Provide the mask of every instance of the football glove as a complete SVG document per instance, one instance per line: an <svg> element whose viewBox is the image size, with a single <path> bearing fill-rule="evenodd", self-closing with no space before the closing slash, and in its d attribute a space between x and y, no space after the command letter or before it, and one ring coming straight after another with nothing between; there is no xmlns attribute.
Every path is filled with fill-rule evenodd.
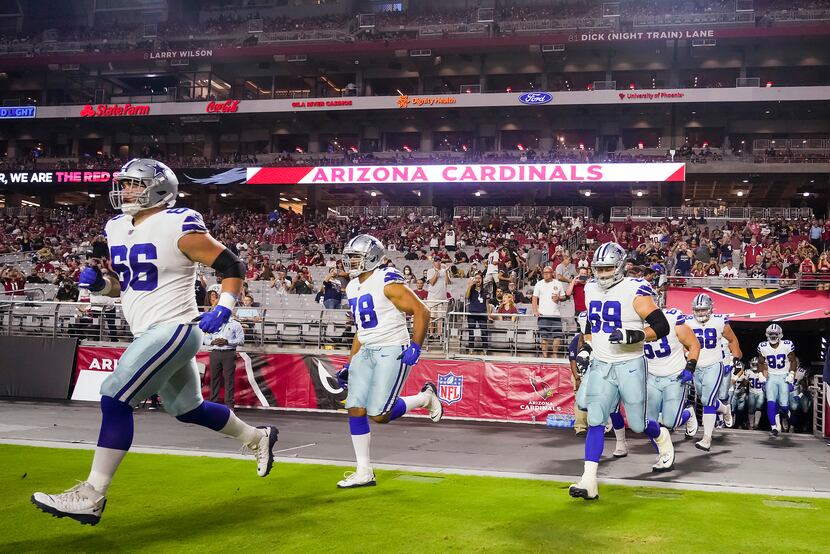
<svg viewBox="0 0 830 554"><path fill-rule="evenodd" d="M345 363L343 368L336 372L335 376L341 388L345 389L348 387L349 367L349 363Z"/></svg>
<svg viewBox="0 0 830 554"><path fill-rule="evenodd" d="M680 382L684 384L692 381L694 377L694 373L685 369L681 372L680 377Z"/></svg>
<svg viewBox="0 0 830 554"><path fill-rule="evenodd" d="M632 344L642 342L645 338L645 333L641 330L633 330L621 329L617 328L609 336L609 342L613 344Z"/></svg>
<svg viewBox="0 0 830 554"><path fill-rule="evenodd" d="M92 292L98 292L102 290L106 287L106 282L101 271L98 267L88 266L81 270L79 277L79 283L78 287L82 289L86 289Z"/></svg>
<svg viewBox="0 0 830 554"><path fill-rule="evenodd" d="M418 362L421 352L421 345L413 341L409 346L398 358L405 364L410 366L414 366Z"/></svg>
<svg viewBox="0 0 830 554"><path fill-rule="evenodd" d="M592 351L592 347L589 343L585 342L575 358L575 362L577 367L577 370L580 375L584 375L587 371L590 363L590 356Z"/></svg>
<svg viewBox="0 0 830 554"><path fill-rule="evenodd" d="M793 391L794 393L794 384L792 383L788 383L788 392L792 393Z"/></svg>
<svg viewBox="0 0 830 554"><path fill-rule="evenodd" d="M206 333L216 333L224 324L228 322L231 316L232 312L229 308L219 305L217 305L213 310L204 314L197 318L199 328Z"/></svg>

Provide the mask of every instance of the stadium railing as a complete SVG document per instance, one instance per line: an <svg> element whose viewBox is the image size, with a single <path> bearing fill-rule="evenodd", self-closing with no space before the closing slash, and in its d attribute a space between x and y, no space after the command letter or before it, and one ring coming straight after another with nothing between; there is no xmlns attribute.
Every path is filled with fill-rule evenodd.
<svg viewBox="0 0 830 554"><path fill-rule="evenodd" d="M117 303L107 305L85 302L36 301L21 297L4 298L0 294L0 334L18 336L70 337L93 342L125 343L133 338L123 314L121 305ZM255 307L257 316L238 317L239 309L252 309L237 307L234 315L242 324L245 335L245 348L304 348L349 351L355 332L349 309L327 309L310 302L308 308ZM485 349L481 344L482 331L471 327L467 312L452 311L458 302L448 301L440 311L433 308L435 316L431 320L428 336L423 346L425 352L441 356L473 355L473 350L483 350L488 355L515 356L537 356L541 354L539 343L537 317L523 314L497 316L503 320L489 322L486 333L488 341ZM565 318L565 330L559 333L560 344L555 357L566 357L568 342L576 328L572 318ZM468 338L472 333L477 348L468 348Z"/></svg>
<svg viewBox="0 0 830 554"><path fill-rule="evenodd" d="M751 12L721 12L718 13L678 14L643 16L638 16L634 18L633 23L634 27L668 27L686 25L708 24L712 25L731 24L738 24L755 25L755 13Z"/></svg>
<svg viewBox="0 0 830 554"><path fill-rule="evenodd" d="M812 209L807 207L797 208L789 208L775 207L771 208L749 207L642 207L616 206L611 208L611 221L621 221L630 217L633 221L642 220L654 220L688 218L720 219L734 221L754 219L774 219L799 220L810 219L814 216Z"/></svg>
<svg viewBox="0 0 830 554"><path fill-rule="evenodd" d="M547 215L549 211L560 212L564 218L576 218L580 217L586 219L590 217L590 209L586 206L456 206L453 213L454 218L462 218L466 217L479 218L485 215L497 215L501 217L523 219L521 218L537 216L543 217Z"/></svg>
<svg viewBox="0 0 830 554"><path fill-rule="evenodd" d="M437 209L433 206L339 206L334 209L339 217L405 217L412 213L416 214L421 217L431 217L437 215Z"/></svg>

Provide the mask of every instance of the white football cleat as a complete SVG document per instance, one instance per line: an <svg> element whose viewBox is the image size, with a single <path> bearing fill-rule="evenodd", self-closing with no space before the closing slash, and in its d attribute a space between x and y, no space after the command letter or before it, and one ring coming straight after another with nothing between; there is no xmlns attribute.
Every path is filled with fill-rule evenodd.
<svg viewBox="0 0 830 554"><path fill-rule="evenodd" d="M612 454L614 458L620 458L628 456L627 440L623 440L621 441L616 441L616 445L615 449Z"/></svg>
<svg viewBox="0 0 830 554"><path fill-rule="evenodd" d="M711 450L711 444L712 438L704 436L701 440L695 443L695 447L701 450L708 452Z"/></svg>
<svg viewBox="0 0 830 554"><path fill-rule="evenodd" d="M337 488L354 488L370 486L376 486L376 480L372 470L360 470L362 471L348 472L344 473L344 479L337 483Z"/></svg>
<svg viewBox="0 0 830 554"><path fill-rule="evenodd" d="M694 437L698 431L699 426L697 418L695 412L693 408L689 408L691 415L687 421L685 430L684 439L690 439Z"/></svg>
<svg viewBox="0 0 830 554"><path fill-rule="evenodd" d="M274 459L273 448L278 439L279 430L274 426L261 426L256 428L264 432L255 449L247 446L242 448L244 451L254 455L257 463L257 475L261 477L267 476L270 472L272 468Z"/></svg>
<svg viewBox="0 0 830 554"><path fill-rule="evenodd" d="M590 478L583 475L583 476L578 483L570 485L569 490L569 495L574 498L582 498L585 500L594 500L598 499L598 489L597 480L594 478Z"/></svg>
<svg viewBox="0 0 830 554"><path fill-rule="evenodd" d="M671 435L668 429L661 427L659 440L661 442L655 441L655 443L658 447L658 455L657 462L652 467L653 472L665 472L670 471L674 468L675 452L671 439Z"/></svg>
<svg viewBox="0 0 830 554"><path fill-rule="evenodd" d="M428 394L429 398L425 407L429 412L429 416L432 421L437 423L443 418L443 405L438 397L436 385L434 383L427 381L420 391Z"/></svg>
<svg viewBox="0 0 830 554"><path fill-rule="evenodd" d="M732 428L734 422L733 415L731 411L731 406L728 404L724 404L726 408L726 412L722 415L723 421L727 428Z"/></svg>
<svg viewBox="0 0 830 554"><path fill-rule="evenodd" d="M58 518L68 517L87 525L96 525L100 520L106 504L106 497L93 488L87 481L80 482L74 487L60 494L51 495L36 491L31 498L32 503L41 510Z"/></svg>

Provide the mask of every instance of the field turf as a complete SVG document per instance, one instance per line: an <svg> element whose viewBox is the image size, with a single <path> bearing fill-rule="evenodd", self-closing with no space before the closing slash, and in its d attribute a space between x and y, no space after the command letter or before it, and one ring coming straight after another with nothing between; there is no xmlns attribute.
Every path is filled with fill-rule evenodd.
<svg viewBox="0 0 830 554"><path fill-rule="evenodd" d="M566 484L515 479L377 471L378 487L339 491L334 486L345 468L335 466L277 463L269 478L256 478L254 461L132 453L127 456L110 490L108 504L101 522L94 528L39 512L30 502L32 491L60 492L87 476L92 451L0 445L0 491L5 499L0 505L0 552L300 552L421 553L455 551L470 552L581 552L642 552L674 554L684 552L830 552L830 544L820 530L830 524L830 500L776 498L757 495L694 492L601 485L599 501L589 502L568 497Z"/></svg>

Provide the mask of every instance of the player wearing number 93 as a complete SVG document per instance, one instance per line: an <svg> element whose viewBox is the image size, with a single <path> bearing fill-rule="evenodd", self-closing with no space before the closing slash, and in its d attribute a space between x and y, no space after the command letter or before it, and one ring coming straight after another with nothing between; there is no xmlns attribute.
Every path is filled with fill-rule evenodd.
<svg viewBox="0 0 830 554"><path fill-rule="evenodd" d="M709 295L702 293L695 296L691 305L693 316L686 316L686 325L691 328L697 338L701 348L698 366L694 376L694 384L697 396L703 406L703 438L695 443L695 447L708 452L711 448L712 434L715 426L717 414L721 414L727 427L732 427L732 417L730 404L719 401L719 390L723 382L723 369L724 353L720 339L725 338L734 359L739 360L742 356L737 338L732 330L727 315L713 313L714 306L712 299Z"/></svg>
<svg viewBox="0 0 830 554"><path fill-rule="evenodd" d="M644 432L657 446L660 457L673 461L674 454L668 430L653 420L646 421L646 367L644 355L644 341L654 341L666 336L671 330L665 314L657 308L653 299L653 291L646 280L624 277L626 253L618 244L611 242L602 245L595 251L591 265L596 278L585 285L585 295L588 317L584 332L584 344L577 357L577 364L589 367L577 396L577 406L588 411L588 430L586 435L584 472L580 481L569 488L569 495L589 500L598 498L597 469L603 448L605 423L620 400L624 406L630 428L637 433Z"/></svg>
<svg viewBox="0 0 830 554"><path fill-rule="evenodd" d="M417 363L430 320L430 311L406 285L405 277L394 268L381 267L386 260L384 247L378 239L365 233L352 238L344 248L344 264L352 279L346 287L346 293L357 329L353 342L349 362L337 376L347 384L348 392L345 406L349 413L350 432L356 456L357 468L337 484L338 488L351 488L376 485L376 481L370 463L370 437L369 418L376 423L385 424L400 417L413 408L427 408L432 421L439 422L444 412L434 383L426 382L418 395L399 397L411 367ZM413 336L410 342L406 318L408 314L413 316Z"/></svg>
<svg viewBox="0 0 830 554"><path fill-rule="evenodd" d="M178 179L167 166L152 159L134 159L124 165L114 179L110 199L113 207L123 212L107 222L105 229L114 275L102 273L97 267L87 267L80 273L80 285L94 295L121 297L124 315L135 338L120 358L118 366L103 382L101 388L101 427L89 477L64 493L51 495L38 492L32 496L33 503L42 510L58 517L69 517L85 524L97 524L105 507L107 490L120 463L131 446L133 438L133 408L150 395L157 394L162 398L164 410L182 422L200 425L236 438L256 457L258 476L267 476L273 463L273 448L278 432L275 427L255 428L241 421L226 406L203 401L195 356L202 342L202 331L216 332L228 321L241 289L245 268L235 255L210 236L200 214L187 208L173 208L178 194ZM195 324L198 313L193 287L198 263L210 266L225 276L218 305Z"/></svg>
<svg viewBox="0 0 830 554"><path fill-rule="evenodd" d="M767 341L761 342L757 347L759 369L767 378L766 389L767 413L771 428L771 437L777 437L782 428L781 421L781 415L789 416L789 394L793 389L793 370L799 366L794 352L795 348L793 343L789 340L783 340L783 332L779 324L771 324L766 330Z"/></svg>

